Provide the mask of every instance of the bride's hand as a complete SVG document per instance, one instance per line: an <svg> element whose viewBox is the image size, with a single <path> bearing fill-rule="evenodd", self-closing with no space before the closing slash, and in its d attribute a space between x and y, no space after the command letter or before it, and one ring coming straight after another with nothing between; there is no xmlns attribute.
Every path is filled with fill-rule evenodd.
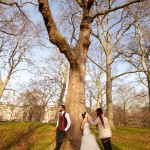
<svg viewBox="0 0 150 150"><path fill-rule="evenodd" d="M87 112L85 116L87 120L88 122L89 115Z"/></svg>
<svg viewBox="0 0 150 150"><path fill-rule="evenodd" d="M86 115L87 117L91 117L90 116L87 112Z"/></svg>
<svg viewBox="0 0 150 150"><path fill-rule="evenodd" d="M85 116L87 119L89 115L88 114L87 112L85 115Z"/></svg>

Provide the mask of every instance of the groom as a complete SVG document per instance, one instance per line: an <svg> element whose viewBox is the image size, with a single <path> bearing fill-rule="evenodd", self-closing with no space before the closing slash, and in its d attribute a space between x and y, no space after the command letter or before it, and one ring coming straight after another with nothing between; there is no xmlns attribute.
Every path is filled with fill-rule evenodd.
<svg viewBox="0 0 150 150"><path fill-rule="evenodd" d="M69 114L66 112L65 111L65 107L64 105L60 105L59 108L59 112L56 128L56 146L54 150L60 150L60 148L62 144L64 138L67 131L70 127L71 123Z"/></svg>

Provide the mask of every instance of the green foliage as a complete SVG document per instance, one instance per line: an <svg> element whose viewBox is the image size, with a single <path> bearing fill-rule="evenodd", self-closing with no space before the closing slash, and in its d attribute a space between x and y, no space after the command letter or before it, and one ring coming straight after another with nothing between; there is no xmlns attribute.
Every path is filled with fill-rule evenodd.
<svg viewBox="0 0 150 150"><path fill-rule="evenodd" d="M8 123L6 122L2 122L4 123L0 123L0 149L5 150L16 150L20 149L25 150L45 150L50 149L51 144L55 141L55 126L54 124L40 123L24 122L26 123L16 123L12 122ZM113 150L149 150L150 148L150 129L133 128L121 127L116 127L116 129L112 131L113 133L112 142ZM96 127L91 127L92 130L95 135L98 136L98 131L94 128ZM101 150L103 150L103 147L101 141L97 137L97 141L100 146Z"/></svg>

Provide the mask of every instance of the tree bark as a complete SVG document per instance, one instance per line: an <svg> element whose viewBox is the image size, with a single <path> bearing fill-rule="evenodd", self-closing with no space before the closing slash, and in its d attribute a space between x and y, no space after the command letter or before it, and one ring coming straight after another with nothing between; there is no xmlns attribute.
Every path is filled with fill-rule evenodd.
<svg viewBox="0 0 150 150"><path fill-rule="evenodd" d="M7 85L10 78L11 72L9 72L5 81L6 82L2 82L1 78L0 81L0 100L2 98L4 91Z"/></svg>
<svg viewBox="0 0 150 150"><path fill-rule="evenodd" d="M82 114L85 110L85 82L86 62L86 58L88 49L90 44L90 40L89 39L91 31L91 26L90 28L91 21L89 15L90 6L92 6L92 3L89 4L87 1L84 10L83 18L81 22L80 29L80 33L78 41L75 47L71 48L64 37L60 34L56 26L51 13L49 5L47 0L39 0L39 9L43 17L48 33L51 44L52 43L59 47L60 52L64 54L68 60L70 64L70 71L69 82L66 101L66 111L70 114L71 122L71 126L67 134L63 148L65 150L79 150L80 148L82 132L81 132L80 128L82 120Z"/></svg>
<svg viewBox="0 0 150 150"><path fill-rule="evenodd" d="M80 26L80 31L79 38L75 47L73 48L70 47L66 40L60 33L57 28L55 23L50 9L48 0L38 0L39 4L39 10L41 13L43 17L46 28L48 32L50 42L57 46L58 47L60 52L64 54L68 60L70 64L70 70L69 83L67 96L66 103L66 111L70 114L71 122L71 126L67 134L67 139L64 145L64 150L78 150L80 149L81 137L81 133L80 128L82 119L81 117L81 113L86 110L85 109L85 90L84 92L85 84L86 59L88 49L90 44L90 40L91 28L90 26L94 18L91 17L90 14L91 7L92 7L95 0L76 0L76 1L83 10L83 15L82 20ZM112 84L111 80L111 70L110 65L109 63L108 69L110 73L107 74L108 78L107 83L108 81L107 91L108 109L110 113L108 115L109 119L113 122L113 117L112 106L112 102L111 91ZM127 6L125 5L122 6L117 8L118 9L122 8ZM105 12L105 13L101 15L107 14L109 11L103 11ZM110 10L110 12L114 10L117 10L115 9L111 10Z"/></svg>
<svg viewBox="0 0 150 150"><path fill-rule="evenodd" d="M67 137L71 143L69 149L70 150L78 150L80 149L80 145L81 137L82 133L80 129L82 120L82 112L86 111L85 110L85 94L84 96L85 88L84 90L85 84L85 74L86 66L85 59L81 66L80 64L72 65L70 66L70 70L69 83L67 96L66 103L66 111L69 112L71 120L71 126L67 135ZM65 143L65 150L68 150L69 143Z"/></svg>
<svg viewBox="0 0 150 150"><path fill-rule="evenodd" d="M0 85L0 100L2 96L5 89L5 85L3 83L1 84Z"/></svg>
<svg viewBox="0 0 150 150"><path fill-rule="evenodd" d="M113 110L112 97L112 86L111 71L111 53L109 49L106 55L106 71L107 75L106 82L106 96L107 106L106 115L109 121L109 123L112 129L113 128L114 128L113 114Z"/></svg>
<svg viewBox="0 0 150 150"><path fill-rule="evenodd" d="M97 99L96 108L102 107L102 93L101 88L100 77L99 77L97 82L99 83L97 85L98 93Z"/></svg>
<svg viewBox="0 0 150 150"><path fill-rule="evenodd" d="M150 73L148 72L146 73L148 84L148 91L149 103L149 112L150 110Z"/></svg>
<svg viewBox="0 0 150 150"><path fill-rule="evenodd" d="M64 73L63 80L65 81L62 81L61 86L61 91L58 103L58 105L60 105L64 102L63 101L65 94L67 82L67 80L69 73L69 63L67 63L65 67L65 71L67 72Z"/></svg>

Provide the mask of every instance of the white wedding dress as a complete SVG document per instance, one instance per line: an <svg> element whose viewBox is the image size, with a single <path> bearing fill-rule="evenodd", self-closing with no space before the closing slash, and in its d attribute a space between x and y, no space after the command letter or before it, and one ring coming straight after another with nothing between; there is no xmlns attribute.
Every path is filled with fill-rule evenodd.
<svg viewBox="0 0 150 150"><path fill-rule="evenodd" d="M85 123L84 126L83 134L81 144L80 150L100 150L100 149L96 141L96 139L94 135L92 134L91 133L90 128L90 124L89 123Z"/></svg>

